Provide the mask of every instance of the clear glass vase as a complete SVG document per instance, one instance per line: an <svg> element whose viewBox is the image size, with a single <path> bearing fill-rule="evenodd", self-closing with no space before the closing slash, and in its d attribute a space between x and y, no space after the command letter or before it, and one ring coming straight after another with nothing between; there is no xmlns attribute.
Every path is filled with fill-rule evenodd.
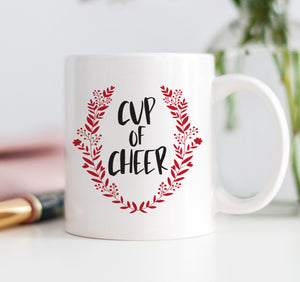
<svg viewBox="0 0 300 282"><path fill-rule="evenodd" d="M289 170L285 179L281 190L275 200L277 208L270 212L280 214L295 212L299 210L300 188L300 54L300 25L288 21L286 0L241 0L237 2L241 17L231 23L215 37L208 50L216 55L216 70L218 74L233 73L243 73L254 76L264 81L274 90L283 106L290 126L291 148L291 154ZM215 113L218 156L218 174L221 180L232 192L241 197L255 194L263 186L268 184L268 180L272 177L276 155L276 136L272 121L269 117L268 110L256 97L247 93L240 95L233 93L224 104L218 105Z"/></svg>

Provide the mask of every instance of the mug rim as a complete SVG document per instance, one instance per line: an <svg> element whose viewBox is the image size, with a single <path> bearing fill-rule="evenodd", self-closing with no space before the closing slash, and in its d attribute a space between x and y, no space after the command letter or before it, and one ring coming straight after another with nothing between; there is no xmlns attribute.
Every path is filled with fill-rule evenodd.
<svg viewBox="0 0 300 282"><path fill-rule="evenodd" d="M211 53L206 53L202 52L198 53L190 52L192 53L184 52L106 52L108 53L90 54L76 54L68 55L67 54L66 59L78 58L85 59L94 58L121 57L136 57L134 58L143 57L195 57L199 59L200 58L208 58L214 60L214 55Z"/></svg>

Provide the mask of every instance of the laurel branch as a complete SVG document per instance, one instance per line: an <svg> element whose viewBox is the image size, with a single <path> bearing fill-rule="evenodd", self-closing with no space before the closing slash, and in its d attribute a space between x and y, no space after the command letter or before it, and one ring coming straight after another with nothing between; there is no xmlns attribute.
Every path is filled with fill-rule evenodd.
<svg viewBox="0 0 300 282"><path fill-rule="evenodd" d="M177 144L173 144L175 151L174 163L171 167L170 174L166 182L161 182L158 188L157 194L154 195L152 200L143 201L139 204L133 201L126 201L120 194L116 184L111 182L106 175L106 171L100 158L101 152L103 146L99 144L102 136L99 132L100 128L100 120L104 118L105 112L112 100L111 96L113 95L115 87L111 86L102 91L98 90L93 91L93 98L87 103L88 113L86 118L86 122L83 127L76 131L80 138L73 141L74 146L82 151L83 167L91 177L91 179L94 183L95 188L101 192L104 197L112 198L112 203L119 204L121 209L128 210L131 214L137 212L147 213L148 208L149 210L157 208L157 204L165 201L164 198L173 195L174 191L181 187L181 181L184 180L184 176L192 166L193 151L202 143L201 138L195 136L198 132L198 128L191 126L187 112L188 104L186 100L182 98L182 90L177 90L173 91L167 87L161 85L161 91L163 95L163 99L169 109L172 116L176 121L176 125L177 133L173 134Z"/></svg>

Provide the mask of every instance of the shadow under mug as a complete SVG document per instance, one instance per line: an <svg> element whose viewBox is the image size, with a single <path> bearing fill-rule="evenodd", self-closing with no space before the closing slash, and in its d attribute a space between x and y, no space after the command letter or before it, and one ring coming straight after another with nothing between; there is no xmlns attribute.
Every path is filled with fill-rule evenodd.
<svg viewBox="0 0 300 282"><path fill-rule="evenodd" d="M66 68L67 88L66 145L67 167L66 214L66 231L77 235L96 238L128 240L143 240L172 239L198 236L212 232L214 228L214 215L218 212L238 214L250 213L262 208L269 203L278 191L285 175L289 157L289 137L286 119L280 104L271 89L262 82L254 78L235 74L215 77L214 57L209 54L151 53L147 54L134 53L130 54L108 54L89 56L73 56L68 58ZM278 134L278 157L274 179L255 196L247 199L240 199L230 194L221 187L216 187L213 175L212 108L215 103L226 98L229 94L241 90L246 90L261 97L269 107L274 119Z"/></svg>

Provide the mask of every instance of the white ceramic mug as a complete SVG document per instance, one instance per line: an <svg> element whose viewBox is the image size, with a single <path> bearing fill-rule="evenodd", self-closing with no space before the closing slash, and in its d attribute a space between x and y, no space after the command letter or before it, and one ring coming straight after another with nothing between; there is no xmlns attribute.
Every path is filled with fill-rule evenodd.
<svg viewBox="0 0 300 282"><path fill-rule="evenodd" d="M254 78L241 75L227 75L215 78L213 56L208 54L163 54L107 54L91 56L72 56L67 61L67 115L66 138L67 165L66 218L66 231L81 236L110 239L139 240L171 239L198 236L214 231L214 215L218 212L238 214L254 212L268 204L280 188L288 164L289 152L289 140L287 123L282 109L273 92L263 83ZM254 198L240 199L228 193L221 187L216 187L213 177L212 107L216 102L224 99L231 93L240 90L246 90L261 97L268 104L273 115L278 131L278 160L274 176L269 185L261 190Z"/></svg>

